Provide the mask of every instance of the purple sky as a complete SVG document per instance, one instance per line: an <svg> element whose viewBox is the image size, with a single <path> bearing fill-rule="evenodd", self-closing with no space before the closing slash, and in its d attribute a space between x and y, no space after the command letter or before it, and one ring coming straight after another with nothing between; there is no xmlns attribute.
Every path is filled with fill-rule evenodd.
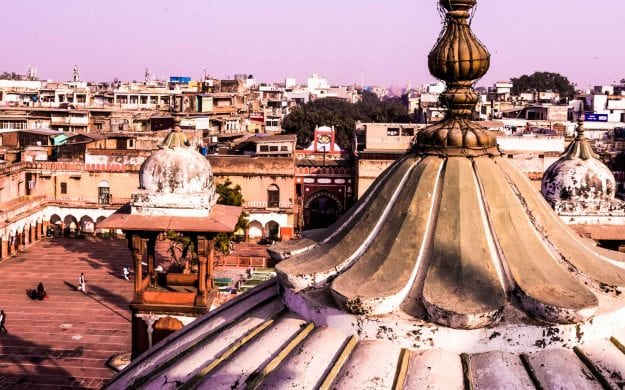
<svg viewBox="0 0 625 390"><path fill-rule="evenodd" d="M125 80L142 79L145 68L149 67L157 76L184 75L200 78L205 66L210 75L223 78L236 73L252 73L261 81L283 81L285 77L295 77L302 83L311 73L319 73L335 84L360 83L362 69L365 74L365 84L392 85L418 84L433 81L427 70L426 58L438 35L441 26L435 0L318 0L313 2L278 0L149 0L121 0L89 1L81 0L27 1L0 1L0 70L23 72L28 64L37 66L41 78L69 81L74 63L79 65L83 80L110 81L115 77ZM479 85L486 85L537 70L560 72L581 87L614 81L625 77L625 47L622 23L625 7L624 0L479 0L473 28L492 53L491 69Z"/></svg>

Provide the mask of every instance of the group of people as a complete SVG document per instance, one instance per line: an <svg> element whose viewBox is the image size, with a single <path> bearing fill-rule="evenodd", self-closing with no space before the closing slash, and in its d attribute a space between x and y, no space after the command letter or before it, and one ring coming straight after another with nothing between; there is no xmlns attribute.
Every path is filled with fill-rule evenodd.
<svg viewBox="0 0 625 390"><path fill-rule="evenodd" d="M42 300L46 298L47 298L47 293L44 288L43 283L40 282L34 290L30 290L30 295L31 299L36 300Z"/></svg>

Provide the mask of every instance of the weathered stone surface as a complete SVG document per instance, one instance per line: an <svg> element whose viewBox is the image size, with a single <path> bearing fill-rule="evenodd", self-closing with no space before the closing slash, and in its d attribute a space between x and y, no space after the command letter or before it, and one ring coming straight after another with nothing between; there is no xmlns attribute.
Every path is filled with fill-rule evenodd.
<svg viewBox="0 0 625 390"><path fill-rule="evenodd" d="M207 159L194 149L190 147L177 147L172 149L168 148L161 149L153 153L143 164L140 173L140 182L141 188L151 193L162 193L179 194L200 193L210 191L214 192L213 176L210 164Z"/></svg>
<svg viewBox="0 0 625 390"><path fill-rule="evenodd" d="M485 202L496 238L502 253L502 259L512 279L509 284L515 287L519 301L526 311L542 319L552 322L578 322L590 318L594 313L598 304L597 297L557 263L546 246L539 238L524 211L521 203L513 192L499 168L489 159L475 159L475 166L485 197Z"/></svg>
<svg viewBox="0 0 625 390"><path fill-rule="evenodd" d="M431 190L437 188L442 163L442 159L430 157L423 161L412 172L405 186L383 225L380 233L375 237L374 241L365 254L356 264L341 275L332 284L333 293L339 302L350 311L359 314L381 314L390 312L399 306L408 293L416 276L419 265L424 261L425 253L424 243L428 241L426 235L434 213L434 202L437 197L436 191Z"/></svg>
<svg viewBox="0 0 625 390"><path fill-rule="evenodd" d="M596 286L606 293L615 293L625 287L625 270L609 263L595 253L569 228L565 224L553 211L540 194L535 191L526 177L505 159L497 158L496 162L502 169L517 189L520 196L526 204L527 210L533 223L543 236L558 252L571 271L581 273L580 276L589 278Z"/></svg>
<svg viewBox="0 0 625 390"><path fill-rule="evenodd" d="M555 349L551 349L536 353L524 355L532 373L541 386L546 389L602 389L601 385L597 379L588 368L577 357L573 351L560 348Z"/></svg>
<svg viewBox="0 0 625 390"><path fill-rule="evenodd" d="M171 357L170 364L157 373L153 373L150 380L146 384L147 387L163 389L174 389L179 385L188 381L205 366L209 365L213 361L219 358L228 348L246 335L251 330L264 324L264 322L276 317L283 307L282 303L278 300L274 300L250 313L245 318L222 331L218 336L201 341L196 344L182 356Z"/></svg>
<svg viewBox="0 0 625 390"><path fill-rule="evenodd" d="M108 387L112 389L125 389L142 379L153 376L164 366L168 364L182 352L191 349L203 339L228 327L246 314L265 302L277 302L277 290L274 282L270 282L256 290L254 294L248 294L225 304L211 313L201 321L196 321L170 336L167 343L161 343L150 350L149 356L142 355L131 363L132 375L125 371L116 376Z"/></svg>
<svg viewBox="0 0 625 390"><path fill-rule="evenodd" d="M469 367L470 382L474 389L485 390L512 389L533 389L535 388L519 356L514 354L498 352L490 352L486 353L470 355L468 359Z"/></svg>
<svg viewBox="0 0 625 390"><path fill-rule="evenodd" d="M403 385L403 389L408 390L416 389L441 390L460 390L464 389L464 381L463 370L461 360L459 355L440 350L428 350L424 351L411 351L410 356L407 374Z"/></svg>
<svg viewBox="0 0 625 390"><path fill-rule="evenodd" d="M269 328L247 344L236 355L226 360L212 372L205 376L201 381L197 382L196 386L209 388L215 390L224 389L228 390L243 389L246 387L246 382L251 375L259 368L266 364L269 360L273 358L292 337L300 331L305 322L292 313L279 319Z"/></svg>
<svg viewBox="0 0 625 390"><path fill-rule="evenodd" d="M391 389L393 385L397 372L400 349L389 342L381 341L361 341L356 347L349 359L343 367L337 379L332 388L337 390L366 389L376 390Z"/></svg>
<svg viewBox="0 0 625 390"><path fill-rule="evenodd" d="M428 269L423 292L423 301L430 318L436 323L456 328L473 328L485 326L493 322L503 308L505 297L487 241L485 229L485 218L477 205L480 201L470 160L463 158L449 158L446 165L441 200L431 253L431 263Z"/></svg>
<svg viewBox="0 0 625 390"><path fill-rule="evenodd" d="M625 388L625 354L614 345L613 343L606 339L602 339L583 345L577 348L578 353L594 370L596 374L602 377L603 382L608 384L612 388L617 389L621 389Z"/></svg>
<svg viewBox="0 0 625 390"><path fill-rule="evenodd" d="M279 367L267 377L259 388L270 390L279 388L298 389L304 390L318 388L324 379L324 373L327 373L330 368L331 362L335 361L342 348L346 341L346 335L331 328L322 328L314 331L302 344L297 347Z"/></svg>

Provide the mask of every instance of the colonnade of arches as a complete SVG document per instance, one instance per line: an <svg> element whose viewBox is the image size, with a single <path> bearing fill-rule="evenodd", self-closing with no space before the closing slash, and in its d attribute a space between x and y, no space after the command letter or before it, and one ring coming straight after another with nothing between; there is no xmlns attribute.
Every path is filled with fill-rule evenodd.
<svg viewBox="0 0 625 390"><path fill-rule="evenodd" d="M106 218L105 216L98 216L94 221L92 216L87 215L83 215L78 218L72 214L64 214L60 215L56 213L47 218L42 214L26 218L22 221L6 227L4 231L0 233L0 258L3 259L10 257L21 251L30 244L40 240L46 236L66 236L70 237L82 234L97 234L96 223Z"/></svg>
<svg viewBox="0 0 625 390"><path fill-rule="evenodd" d="M256 220L253 220L248 223L247 236L250 239L269 239L276 240L280 238L280 226L278 222L272 220L264 224Z"/></svg>

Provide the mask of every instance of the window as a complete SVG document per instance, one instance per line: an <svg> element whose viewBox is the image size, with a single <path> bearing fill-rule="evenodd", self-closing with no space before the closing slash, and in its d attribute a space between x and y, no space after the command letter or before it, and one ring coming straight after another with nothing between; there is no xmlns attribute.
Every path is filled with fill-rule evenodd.
<svg viewBox="0 0 625 390"><path fill-rule="evenodd" d="M260 151L263 152L268 152L269 150L269 146L267 145L260 145Z"/></svg>
<svg viewBox="0 0 625 390"><path fill-rule="evenodd" d="M67 183L65 182L61 182L60 185L60 193L63 194L67 194Z"/></svg>
<svg viewBox="0 0 625 390"><path fill-rule="evenodd" d="M277 152L279 150L277 145L273 145L269 147L270 151L273 151Z"/></svg>
<svg viewBox="0 0 625 390"><path fill-rule="evenodd" d="M279 208L279 198L280 200L279 187L273 184L268 187L267 194L267 199L268 197L267 207L269 208Z"/></svg>
<svg viewBox="0 0 625 390"><path fill-rule="evenodd" d="M101 123L95 123L95 128L97 131L101 131L103 128L103 124Z"/></svg>
<svg viewBox="0 0 625 390"><path fill-rule="evenodd" d="M135 140L133 139L128 139L128 148L134 148L135 144Z"/></svg>
<svg viewBox="0 0 625 390"><path fill-rule="evenodd" d="M400 134L399 128L388 128L387 131L387 136L399 136Z"/></svg>
<svg viewBox="0 0 625 390"><path fill-rule="evenodd" d="M111 198L110 187L108 182L103 180L99 183L98 188L98 203L100 204L107 205L111 203Z"/></svg>
<svg viewBox="0 0 625 390"><path fill-rule="evenodd" d="M414 129L412 128L403 128L402 131L402 136L414 136Z"/></svg>
<svg viewBox="0 0 625 390"><path fill-rule="evenodd" d="M280 147L280 151L288 151L288 146L284 145Z"/></svg>

